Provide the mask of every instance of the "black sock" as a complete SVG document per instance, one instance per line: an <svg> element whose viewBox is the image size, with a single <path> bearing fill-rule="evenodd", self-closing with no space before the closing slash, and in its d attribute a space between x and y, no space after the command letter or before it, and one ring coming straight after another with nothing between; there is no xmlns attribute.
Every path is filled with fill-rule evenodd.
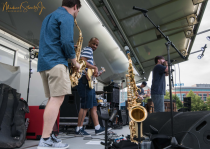
<svg viewBox="0 0 210 149"><path fill-rule="evenodd" d="M43 138L45 141L49 139L49 137L47 138Z"/></svg>

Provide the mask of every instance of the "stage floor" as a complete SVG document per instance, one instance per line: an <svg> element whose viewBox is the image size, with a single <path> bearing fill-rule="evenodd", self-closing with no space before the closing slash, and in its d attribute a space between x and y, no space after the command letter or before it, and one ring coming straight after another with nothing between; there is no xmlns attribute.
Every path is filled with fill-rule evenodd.
<svg viewBox="0 0 210 149"><path fill-rule="evenodd" d="M95 133L94 129L86 129L87 132L92 135L92 138L99 138L101 139L84 140L83 141L83 137L75 137L72 135L67 135L63 133L62 135L62 133L58 135L58 138L62 139L62 142L70 144L69 145L69 149L79 149L83 148L88 149L104 149L104 146L99 144L99 142L104 141L105 135L100 135L96 136ZM39 141L37 140L26 140L24 144L21 148L22 149L37 149L37 148ZM129 126L127 124L125 127L124 125L122 129L112 129L110 133L113 132L117 134L118 135L122 135L126 136L126 135L130 134ZM97 143L95 144L86 144L88 143Z"/></svg>

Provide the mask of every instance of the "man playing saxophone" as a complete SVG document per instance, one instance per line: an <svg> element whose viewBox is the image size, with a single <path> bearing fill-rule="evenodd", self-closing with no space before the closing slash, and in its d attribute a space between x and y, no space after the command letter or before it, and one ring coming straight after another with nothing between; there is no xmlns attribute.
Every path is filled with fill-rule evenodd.
<svg viewBox="0 0 210 149"><path fill-rule="evenodd" d="M65 143L61 143L61 140L56 138L54 135L51 135L52 130L56 120L61 104L63 103L64 97L67 94L71 94L71 82L69 78L68 61L69 58L77 70L80 68L80 64L76 61L75 57L74 42L73 40L74 22L78 14L81 4L80 0L62 0L62 6L47 16L43 21L40 36L39 52L38 63L38 72L40 72L42 78L45 94L45 96L49 99L44 112L44 123L42 135L37 149L50 149L48 148L56 149L64 149L69 147L69 145Z"/></svg>
<svg viewBox="0 0 210 149"><path fill-rule="evenodd" d="M79 83L77 87L77 90L80 96L81 100L81 108L79 112L78 121L78 125L76 129L75 136L91 136L83 129L83 125L84 119L88 110L88 109L92 109L90 111L93 122L95 126L95 134L98 135L104 133L105 129L99 125L98 117L97 112L97 102L95 96L95 89L93 89L89 88L87 79L85 73L83 73L82 77L79 81ZM98 74L98 69L93 63L93 53L97 48L99 44L99 40L95 37L94 37L92 38L91 38L87 47L83 48L80 55L82 60L86 61L86 67L90 69L94 69L94 76L97 77L101 75L101 74L102 73Z"/></svg>

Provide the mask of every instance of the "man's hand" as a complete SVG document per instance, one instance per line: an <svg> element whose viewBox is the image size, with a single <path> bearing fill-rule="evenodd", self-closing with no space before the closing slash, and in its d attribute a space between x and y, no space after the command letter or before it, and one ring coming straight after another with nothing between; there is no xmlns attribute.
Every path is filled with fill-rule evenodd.
<svg viewBox="0 0 210 149"><path fill-rule="evenodd" d="M164 61L164 65L167 66L168 66L168 62L166 61Z"/></svg>
<svg viewBox="0 0 210 149"><path fill-rule="evenodd" d="M98 76L99 76L103 73L101 71Z"/></svg>
<svg viewBox="0 0 210 149"><path fill-rule="evenodd" d="M94 72L93 76L94 74L94 77L98 77L98 69L99 68L95 67Z"/></svg>
<svg viewBox="0 0 210 149"><path fill-rule="evenodd" d="M80 65L77 61L76 64L74 65L75 67L75 69L78 73L80 69Z"/></svg>

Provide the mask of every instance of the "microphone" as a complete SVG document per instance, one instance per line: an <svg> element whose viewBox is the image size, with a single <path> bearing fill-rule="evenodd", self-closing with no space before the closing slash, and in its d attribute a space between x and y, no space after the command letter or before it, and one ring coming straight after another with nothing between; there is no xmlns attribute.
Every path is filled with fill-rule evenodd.
<svg viewBox="0 0 210 149"><path fill-rule="evenodd" d="M133 5L133 9L136 10L141 11L143 13L147 13L148 11L149 10L139 8L134 6Z"/></svg>

